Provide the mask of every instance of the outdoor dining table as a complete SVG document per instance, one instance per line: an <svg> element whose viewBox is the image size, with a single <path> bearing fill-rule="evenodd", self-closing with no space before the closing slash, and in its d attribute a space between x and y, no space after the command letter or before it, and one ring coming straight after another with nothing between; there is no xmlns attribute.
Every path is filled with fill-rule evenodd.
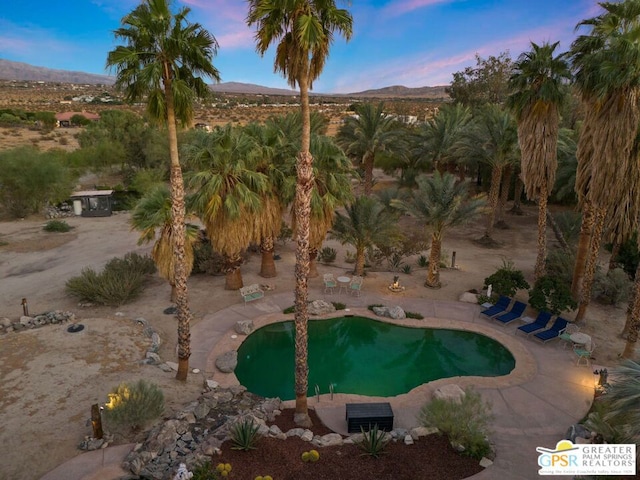
<svg viewBox="0 0 640 480"><path fill-rule="evenodd" d="M588 350L590 350L592 338L589 335L581 332L577 332L572 334L571 334L569 338L574 344L583 345Z"/></svg>
<svg viewBox="0 0 640 480"><path fill-rule="evenodd" d="M342 293L344 288L344 293L348 293L348 287L351 280L350 277L344 276L340 276L336 278L339 285L339 293Z"/></svg>

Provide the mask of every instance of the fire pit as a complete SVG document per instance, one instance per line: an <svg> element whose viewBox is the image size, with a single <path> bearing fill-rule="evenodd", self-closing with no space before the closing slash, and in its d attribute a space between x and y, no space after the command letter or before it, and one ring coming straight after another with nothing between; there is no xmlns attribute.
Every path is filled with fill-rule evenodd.
<svg viewBox="0 0 640 480"><path fill-rule="evenodd" d="M387 287L389 290L395 293L397 293L401 292L405 290L405 287L400 285L399 278L399 276L394 276L393 283Z"/></svg>

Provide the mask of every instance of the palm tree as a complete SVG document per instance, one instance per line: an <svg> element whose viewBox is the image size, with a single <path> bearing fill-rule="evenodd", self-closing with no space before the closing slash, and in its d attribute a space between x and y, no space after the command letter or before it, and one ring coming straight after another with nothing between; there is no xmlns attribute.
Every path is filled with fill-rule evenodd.
<svg viewBox="0 0 640 480"><path fill-rule="evenodd" d="M210 134L203 132L190 144L184 147L185 156L190 166L197 171L189 176L189 185L194 191L192 196L193 208L204 224L213 248L225 257L225 289L237 290L243 286L240 268L243 261L242 254L252 242L259 242L264 232L260 224L263 213L268 218L274 216L274 212L265 212L265 207L274 208L272 204L262 203L270 191L267 176L256 169L260 151L256 148L254 140L240 129L228 125Z"/></svg>
<svg viewBox="0 0 640 480"><path fill-rule="evenodd" d="M457 182L455 176L448 173L442 174L436 171L432 177L422 176L418 178L418 189L412 192L410 198L406 200L393 200L392 204L416 218L425 222L426 227L432 231L428 273L424 285L431 288L439 288L441 285L439 277L441 248L444 232L449 228L467 223L475 218L485 208L486 200L482 197L469 197L468 188L468 182Z"/></svg>
<svg viewBox="0 0 640 480"><path fill-rule="evenodd" d="M209 92L207 85L199 76L203 75L219 82L219 72L212 64L212 60L217 51L217 40L198 23L191 23L186 19L191 9L181 8L174 14L170 8L170 0L143 0L136 8L121 20L122 26L114 32L116 38L126 42L108 53L106 67L116 69L116 87L124 90L126 100L130 102L146 102L150 119L166 124L169 142L170 162L170 179L175 265L176 302L178 326L178 370L176 376L177 380L186 381L189 369L190 345L190 315L187 286L188 270L185 255L185 216L184 187L178 149L177 124L188 125L193 119L193 102L195 98L206 96Z"/></svg>
<svg viewBox="0 0 640 480"><path fill-rule="evenodd" d="M343 245L347 244L355 246L356 251L356 258L354 275L364 276L365 250L380 245L390 245L398 235L397 216L390 212L375 196L371 197L363 195L346 207L346 215L337 211L335 221L330 236L340 241Z"/></svg>
<svg viewBox="0 0 640 480"><path fill-rule="evenodd" d="M503 173L506 166L519 160L517 133L517 126L511 114L496 105L489 105L483 109L478 117L474 122L474 126L465 132L463 143L460 148L463 153L476 160L488 164L491 168L491 181L488 198L489 205L486 230L480 242L490 244L495 243L492 237L499 201L499 196Z"/></svg>
<svg viewBox="0 0 640 480"><path fill-rule="evenodd" d="M465 131L471 125L472 117L470 108L459 103L442 106L434 118L420 125L417 130L415 140L417 144L415 152L423 161L427 161L441 172L448 171L452 173L457 168L462 181L464 180L465 166L462 162L461 148Z"/></svg>
<svg viewBox="0 0 640 480"><path fill-rule="evenodd" d="M533 279L537 280L545 274L547 201L554 184L557 167L557 152L560 114L559 109L565 96L563 84L570 76L568 65L565 59L566 54L553 55L559 43L545 43L541 46L531 42L532 50L521 54L514 66L515 71L510 80L510 88L512 92L508 99L507 103L514 113L518 124L518 139L522 156L521 175L527 197L531 200L538 199L538 233L537 242L538 250Z"/></svg>
<svg viewBox="0 0 640 480"><path fill-rule="evenodd" d="M640 397L640 364L631 360L625 360L611 372L614 380L606 395L606 404L609 408L605 415L605 419L617 425L622 425L620 442L638 444L640 441L640 402L638 401Z"/></svg>
<svg viewBox="0 0 640 480"><path fill-rule="evenodd" d="M348 116L339 130L337 137L338 144L344 149L347 155L359 158L364 168L364 195L370 195L373 184L373 171L376 155L390 148L394 143L394 138L398 131L397 123L393 118L384 113L384 103L380 102L376 105L369 103L358 104L355 108L355 116Z"/></svg>
<svg viewBox="0 0 640 480"><path fill-rule="evenodd" d="M156 234L160 233L152 249L151 255L161 276L167 279L171 287L171 301L174 303L177 295L175 281L175 257L173 253L173 225L171 211L171 201L169 188L163 184L153 188L142 197L137 203L131 214L131 223L133 228L142 232L138 244L148 243L156 238ZM185 257L187 268L187 274L190 274L193 267L194 257L194 246L198 240L199 228L191 224L186 224Z"/></svg>
<svg viewBox="0 0 640 480"><path fill-rule="evenodd" d="M314 158L313 167L313 183L311 203L311 214L309 230L309 252L310 262L308 278L314 278L319 276L316 259L328 232L333 227L336 208L345 205L353 199L350 181L352 174L352 166L342 150L331 137L314 135L311 139L311 152ZM292 211L292 227L297 233L298 221L294 211Z"/></svg>
<svg viewBox="0 0 640 480"><path fill-rule="evenodd" d="M309 270L309 225L311 209L311 197L313 170L310 149L310 121L309 90L323 69L335 31L341 33L347 40L351 38L353 21L349 11L336 8L335 0L249 0L248 26L258 26L255 37L257 50L262 56L272 44L277 44L274 64L275 70L284 74L292 88L299 87L302 119L301 146L296 165L297 179L294 207L298 224L296 239L295 294L295 310L294 319L296 332L295 351L295 385L296 403L294 419L298 425L310 426L311 422L308 413L307 393L308 379L308 336L307 332L308 312L307 307L308 289L307 278Z"/></svg>
<svg viewBox="0 0 640 480"><path fill-rule="evenodd" d="M587 112L579 138L577 151L578 167L576 178L576 188L580 205L583 211L583 222L574 271L572 290L579 299L579 307L576 320L583 319L590 301L593 278L606 217L610 219L626 213L626 207L634 203L636 194L630 186L638 181L634 178L640 171L627 164L638 159L632 154L640 117L640 106L637 101L640 94L640 0L626 0L618 3L600 3L604 13L596 17L582 21L577 25L590 28L590 32L577 38L573 43L570 51L575 77L575 82ZM622 237L626 236L629 222L621 221L616 231Z"/></svg>

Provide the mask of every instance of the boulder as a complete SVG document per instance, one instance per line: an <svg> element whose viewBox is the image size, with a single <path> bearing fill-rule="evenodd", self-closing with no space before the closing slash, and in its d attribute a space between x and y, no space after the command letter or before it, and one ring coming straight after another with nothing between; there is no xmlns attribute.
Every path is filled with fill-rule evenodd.
<svg viewBox="0 0 640 480"><path fill-rule="evenodd" d="M373 307L373 311L376 315L390 318L395 319L403 319L407 317L404 311L400 306L388 307Z"/></svg>
<svg viewBox="0 0 640 480"><path fill-rule="evenodd" d="M223 373L232 373L235 369L237 365L237 351L232 350L224 353L217 358L215 362L216 367Z"/></svg>
<svg viewBox="0 0 640 480"><path fill-rule="evenodd" d="M249 335L253 330L254 328L254 324L252 320L241 320L237 322L236 321L235 329L236 333L245 335Z"/></svg>
<svg viewBox="0 0 640 480"><path fill-rule="evenodd" d="M323 315L333 313L336 311L335 307L330 303L323 300L315 300L310 302L308 306L308 313L311 315Z"/></svg>
<svg viewBox="0 0 640 480"><path fill-rule="evenodd" d="M464 391L459 385L455 384L450 384L442 386L434 391L433 397L439 399L448 400L452 402L460 404L465 395Z"/></svg>
<svg viewBox="0 0 640 480"><path fill-rule="evenodd" d="M476 304L478 303L478 295L470 292L465 292L459 297L459 301L462 302Z"/></svg>

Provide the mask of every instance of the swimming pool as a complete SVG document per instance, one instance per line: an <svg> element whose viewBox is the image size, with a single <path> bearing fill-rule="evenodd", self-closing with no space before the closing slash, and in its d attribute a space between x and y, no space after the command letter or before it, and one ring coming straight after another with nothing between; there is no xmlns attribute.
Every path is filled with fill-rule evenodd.
<svg viewBox="0 0 640 480"><path fill-rule="evenodd" d="M314 395L317 384L321 393L327 393L331 384L334 392L388 397L405 393L420 385L437 379L458 376L500 376L509 374L515 367L514 356L497 341L479 333L460 330L404 327L363 317L341 317L327 320L313 320L308 323L309 339L309 396ZM284 400L294 399L294 343L295 333L293 320L265 326L250 334L238 348L238 365L235 371L236 377L250 392L267 397L278 397Z"/></svg>

